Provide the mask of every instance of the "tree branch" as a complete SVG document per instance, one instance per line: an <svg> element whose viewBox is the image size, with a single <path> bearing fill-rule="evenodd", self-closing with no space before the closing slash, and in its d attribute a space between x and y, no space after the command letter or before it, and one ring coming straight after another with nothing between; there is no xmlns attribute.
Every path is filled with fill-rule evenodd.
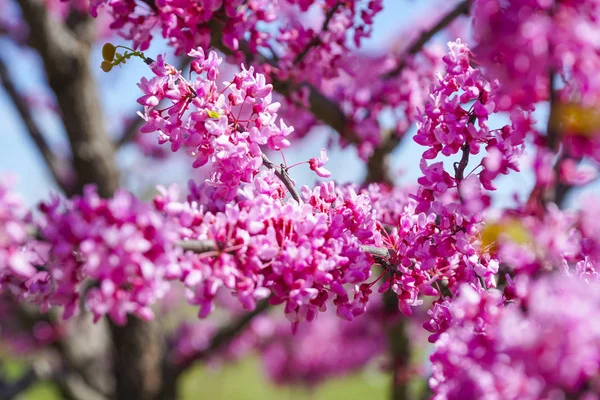
<svg viewBox="0 0 600 400"><path fill-rule="evenodd" d="M315 35L307 44L302 51L302 52L297 55L293 62L294 65L300 63L312 49L314 47L320 44L321 40L320 36L323 32L327 32L329 24L332 18L337 11L342 2L338 1L327 13L323 24L320 32Z"/></svg>
<svg viewBox="0 0 600 400"><path fill-rule="evenodd" d="M18 0L24 18L30 28L30 38L31 44L41 56L48 79L48 83L56 97L70 145L74 169L78 176L75 192L81 192L84 184L95 183L101 196L109 197L114 193L119 182L117 169L114 161L114 147L105 132L97 90L89 65L91 46L95 37L92 17L82 15L72 18L69 25L62 24L49 15L45 4L40 0Z"/></svg>
<svg viewBox="0 0 600 400"><path fill-rule="evenodd" d="M413 42L403 55L403 58L396 68L390 71L384 75L384 78L389 79L399 75L407 65L408 57L415 55L420 52L427 42L446 27L457 18L462 15L467 15L469 12L471 0L463 0L446 14L432 27L428 30L422 32L420 36Z"/></svg>
<svg viewBox="0 0 600 400"><path fill-rule="evenodd" d="M185 240L177 243L183 250L187 251L191 251L199 254L211 251L217 251L218 247L216 243L212 240ZM368 245L361 245L361 249L365 252L377 257L387 258L391 257L388 248L379 247Z"/></svg>
<svg viewBox="0 0 600 400"><path fill-rule="evenodd" d="M30 136L38 150L42 156L54 180L67 196L70 194L70 189L61 175L61 165L66 165L69 169L67 160L60 160L55 156L32 115L29 107L24 98L20 96L10 77L9 70L4 62L0 57L0 85L2 85L15 106Z"/></svg>
<svg viewBox="0 0 600 400"><path fill-rule="evenodd" d="M464 171L468 165L470 153L470 145L467 143L461 147L462 153L461 159L457 164L456 162L454 166L455 172L455 179L459 184L464 178Z"/></svg>
<svg viewBox="0 0 600 400"><path fill-rule="evenodd" d="M393 185L393 177L390 170L390 155L399 144L401 141L401 137L397 136L394 131L384 131L383 136L382 143L377 147L369 158L367 164L367 172L366 183L384 183L389 185Z"/></svg>
<svg viewBox="0 0 600 400"><path fill-rule="evenodd" d="M193 357L183 363L177 364L176 370L178 376L194 363L201 360L206 360L227 345L241 333L250 323L255 317L267 311L270 307L268 299L261 300L263 301L258 302L256 308L252 311L244 314L229 324L221 328L212 338L208 347L194 355Z"/></svg>
<svg viewBox="0 0 600 400"><path fill-rule="evenodd" d="M301 203L301 198L295 187L293 182L285 166L278 167L268 159L268 158L263 152L262 154L263 165L269 169L273 169L276 176L280 179L296 202Z"/></svg>

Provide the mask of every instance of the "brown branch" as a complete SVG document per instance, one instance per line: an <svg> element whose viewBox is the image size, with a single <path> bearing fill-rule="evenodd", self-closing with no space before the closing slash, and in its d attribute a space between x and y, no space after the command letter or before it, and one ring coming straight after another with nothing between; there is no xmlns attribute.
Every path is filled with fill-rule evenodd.
<svg viewBox="0 0 600 400"><path fill-rule="evenodd" d="M462 15L466 15L469 13L471 0L462 0L452 9L439 20L434 26L427 30L422 32L420 36L413 42L403 55L403 58L396 68L383 75L385 79L389 79L398 75L406 68L408 59L411 56L415 55L420 52L427 42L446 27L457 18Z"/></svg>
<svg viewBox="0 0 600 400"><path fill-rule="evenodd" d="M342 3L338 1L327 13L323 24L320 32L315 35L307 44L301 53L298 54L292 63L295 65L301 62L306 56L312 48L317 46L317 45L321 44L321 40L320 36L323 32L327 32L330 22L332 18L337 11L341 4Z"/></svg>
<svg viewBox="0 0 600 400"><path fill-rule="evenodd" d="M25 126L30 137L43 158L54 180L67 196L70 194L70 189L66 184L61 176L61 166L69 168L67 160L60 160L55 156L36 122L26 101L18 92L10 77L9 70L4 62L0 57L0 83L3 87L16 108Z"/></svg>
<svg viewBox="0 0 600 400"><path fill-rule="evenodd" d="M275 164L269 160L267 156L263 152L262 155L263 165L269 169L273 169L276 176L280 179L296 202L301 203L301 198L295 187L286 167L282 165L279 167L275 166Z"/></svg>
<svg viewBox="0 0 600 400"><path fill-rule="evenodd" d="M50 87L56 96L71 149L73 164L78 176L77 192L81 192L85 184L95 184L101 197L111 197L119 185L119 173L115 160L115 148L105 130L97 88L89 65L90 53L95 36L93 20L89 15L76 15L69 18L66 25L49 15L43 0L18 0L25 20L30 28L31 45L37 50L42 59ZM163 340L158 335L157 322L145 322L131 316L124 327L112 326L111 337L114 347L112 376L115 380L114 400L128 399L151 400L160 388L162 351ZM107 373L106 368L97 368L96 374ZM73 338L79 338L80 332L74 331ZM100 361L104 353L95 354Z"/></svg>
<svg viewBox="0 0 600 400"><path fill-rule="evenodd" d="M140 129L142 126L144 121L139 118L134 118L126 125L120 138L116 142L116 147L119 148L133 141L138 134Z"/></svg>
<svg viewBox="0 0 600 400"><path fill-rule="evenodd" d="M95 36L93 20L90 16L80 15L70 18L68 26L50 16L43 1L39 0L18 0L24 19L30 27L30 41L32 46L41 56L50 87L55 94L71 149L74 169L78 176L75 192L81 192L84 184L95 183L101 196L109 197L113 194L119 182L114 156L114 147L105 132L97 88L89 66L91 47Z"/></svg>
<svg viewBox="0 0 600 400"><path fill-rule="evenodd" d="M390 172L390 155L400 143L402 138L398 136L395 132L390 130L391 131L384 131L383 136L382 143L377 147L369 158L367 164L367 172L366 183L384 183L389 185L393 185L393 177Z"/></svg>
<svg viewBox="0 0 600 400"><path fill-rule="evenodd" d="M546 144L549 149L556 152L559 142L560 130L560 126L559 116L557 112L558 102L556 90L556 73L553 71L549 71L549 104L550 112L547 123Z"/></svg>
<svg viewBox="0 0 600 400"><path fill-rule="evenodd" d="M234 339L246 328L255 317L267 311L270 307L268 299L265 299L257 303L256 308L252 311L244 314L235 320L230 324L223 327L213 336L208 347L194 355L193 357L177 365L176 370L178 375L184 371L195 362L208 359L230 343Z"/></svg>
<svg viewBox="0 0 600 400"><path fill-rule="evenodd" d="M114 347L114 354L113 373L116 379L116 384L114 400L154 400L160 393L164 380L161 362L164 356L165 346L162 334L156 321L150 323L130 315L125 326L121 326L111 323L110 325Z"/></svg>
<svg viewBox="0 0 600 400"><path fill-rule="evenodd" d="M217 244L212 240L186 240L178 242L178 246L182 247L186 251L191 251L199 254L218 250ZM365 252L377 257L388 258L390 257L390 253L387 248L379 247L368 245L361 245L361 249Z"/></svg>
<svg viewBox="0 0 600 400"><path fill-rule="evenodd" d="M455 179L459 184L464 178L464 171L468 165L470 152L470 144L466 144L461 147L462 152L462 156L460 161L454 165L455 173Z"/></svg>
<svg viewBox="0 0 600 400"><path fill-rule="evenodd" d="M185 251L191 251L199 254L208 252L218 250L218 247L216 242L212 240L184 240L179 242L176 244Z"/></svg>

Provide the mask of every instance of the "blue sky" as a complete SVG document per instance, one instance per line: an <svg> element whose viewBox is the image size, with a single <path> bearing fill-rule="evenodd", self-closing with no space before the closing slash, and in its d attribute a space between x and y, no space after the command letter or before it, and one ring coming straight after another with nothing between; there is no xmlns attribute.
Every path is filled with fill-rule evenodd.
<svg viewBox="0 0 600 400"><path fill-rule="evenodd" d="M23 194L30 205L48 196L49 191L54 189L52 181L15 110L4 92L0 89L0 118L2 122L0 154L0 175L11 173L18 176L16 189ZM99 68L92 68L97 74L102 102L104 106L103 114L110 132L118 132L121 116L126 115L134 116L138 108L135 101L139 92L136 85L142 75L148 73L146 65L136 62L130 62L119 71L104 74ZM385 44L413 21L431 15L432 6L444 4L442 9L447 9L448 2L401 0L384 0L385 10L377 16L373 36L366 44L366 50L376 50ZM38 93L44 78L40 74L38 57L30 51L19 49L0 39L0 46L3 58L8 64L16 85L30 94L49 97L49 92ZM160 167L154 162L140 161L134 149L127 149L119 154L119 162L126 170L153 170L153 176L160 176L158 183L185 182L189 177L181 163L187 160L180 160ZM360 182L365 174L363 163L359 160L353 147L344 150L333 149L328 152L330 160L327 166L333 173L332 178L341 182ZM418 162L423 149L407 137L401 147L393 154L392 167L404 171L402 182L414 181L420 174ZM531 173L524 171L519 174L514 173L501 179L497 184L501 189L494 195L499 205L511 204L513 192L527 194L533 183ZM289 164L305 160L317 155L321 147L326 147L328 132L324 129L317 129L305 141L286 152L286 157ZM60 124L51 111L35 110L36 118L54 147L58 149L65 149L66 145ZM292 173L298 184L313 184L316 176L302 166L294 169ZM137 178L123 181L135 190L141 188L146 182L140 183ZM545 124L548 108L542 106L537 114L541 124ZM160 43L145 53L151 55L165 50ZM100 47L94 53L93 65L100 65ZM490 120L490 126L501 125L505 120L501 117ZM450 159L448 166L456 160Z"/></svg>

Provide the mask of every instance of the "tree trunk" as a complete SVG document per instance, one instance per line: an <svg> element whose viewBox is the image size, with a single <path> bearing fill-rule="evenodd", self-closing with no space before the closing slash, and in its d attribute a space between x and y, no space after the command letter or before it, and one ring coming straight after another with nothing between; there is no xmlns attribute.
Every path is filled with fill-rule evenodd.
<svg viewBox="0 0 600 400"><path fill-rule="evenodd" d="M64 24L55 20L48 13L46 7L41 0L18 0L31 32L30 42L42 58L48 79L48 84L55 94L70 145L74 169L77 175L76 193L81 193L85 184L95 184L101 197L111 197L119 185L119 174L115 159L115 147L106 133L97 88L89 66L90 53L95 36L93 18L73 11ZM110 331L114 347L113 366L116 399L140 400L151 399L157 394L161 379L162 342L155 325L130 317L127 325L120 327L112 325ZM110 367L104 371L96 370L97 374L110 373Z"/></svg>
<svg viewBox="0 0 600 400"><path fill-rule="evenodd" d="M388 335L391 373L392 378L391 385L391 400L409 400L408 382L409 381L407 373L410 362L410 344L406 329L406 321L404 317L401 317L396 320L392 318L392 322L387 331ZM398 314L398 300L396 294L390 290L384 294L385 308L387 313L393 316Z"/></svg>
<svg viewBox="0 0 600 400"><path fill-rule="evenodd" d="M164 345L158 325L152 322L146 322L129 315L127 324L122 327L111 323L111 328L114 347L114 360L113 371L116 381L116 400L153 400L157 398L160 392L162 383L162 362L164 351Z"/></svg>

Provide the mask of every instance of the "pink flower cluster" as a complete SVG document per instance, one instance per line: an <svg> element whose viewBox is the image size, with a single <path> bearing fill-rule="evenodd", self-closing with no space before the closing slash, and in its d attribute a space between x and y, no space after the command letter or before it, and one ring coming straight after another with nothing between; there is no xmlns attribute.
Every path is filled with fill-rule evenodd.
<svg viewBox="0 0 600 400"><path fill-rule="evenodd" d="M535 103L549 98L549 73L552 72L566 80L563 93L577 96L587 104L598 100L600 86L597 77L597 71L600 66L600 46L595 38L598 34L597 20L600 16L600 3L596 0L554 1L538 0L521 0L508 2L500 0L478 0L473 2L473 32L478 44L476 48L478 62L487 68L492 75L503 83L502 91L505 95L498 104L504 111L514 104L520 105L528 109Z"/></svg>
<svg viewBox="0 0 600 400"><path fill-rule="evenodd" d="M483 228L483 214L490 204L489 195L484 191L495 189L491 181L499 174L507 174L509 169L518 170L517 156L522 152L526 132L530 129L530 117L518 110L513 114L513 123L495 131L487 127L488 115L495 111L493 87L480 72L470 66L470 53L467 47L458 40L449 44L450 54L442 59L446 65L446 74L439 77L437 85L432 86L432 91L423 116L418 118L418 131L414 141L428 148L421 159L422 177L418 179L419 187L407 204L385 241L393 256L388 260L392 268L391 278L382 287L390 287L399 295L401 311L411 314L411 307L422 303L421 295L438 295L443 284L453 293L463 282L486 288L495 286L495 277L500 262L481 249L479 237ZM442 161L428 165L426 160L436 158L440 154L450 156L462 152L461 160L455 163L453 175L445 171ZM479 153L481 145L485 145L488 154L472 172L467 173L469 155ZM472 173L480 166L484 170L477 174ZM469 111L462 107L471 103Z"/></svg>
<svg viewBox="0 0 600 400"><path fill-rule="evenodd" d="M113 198L107 200L99 197L92 186L87 186L83 196L62 202L57 198L40 206L43 216L39 224L40 235L49 246L46 262L24 295L41 304L43 309L56 305L65 307L64 317L68 318L76 312L83 296L83 304L92 311L96 319L108 314L116 323L125 323L127 314L134 314L145 319L153 318L152 304L164 295L169 287L168 280L179 277L181 271L178 265L174 245L177 238L175 231L169 227L160 214L128 192L118 191Z"/></svg>
<svg viewBox="0 0 600 400"><path fill-rule="evenodd" d="M433 314L434 319L428 325L430 329L439 329L435 350L431 357L432 367L431 387L434 392L434 399L519 399L564 398L597 399L600 392L594 383L600 368L600 335L596 315L600 301L598 281L587 283L575 278L553 275L520 286L521 298L509 305L504 305L501 295L495 291L482 292L466 285L461 287L459 295L450 306L444 305Z"/></svg>
<svg viewBox="0 0 600 400"><path fill-rule="evenodd" d="M454 292L461 283L471 283L478 286L489 287L495 286L495 275L498 271L499 262L480 250L478 235L482 225L479 221L466 218L461 213L460 205L456 202L446 205L436 201L430 213L416 211L417 204L412 200L406 207L404 213L400 218L398 227L393 229L386 237L386 246L390 248L391 256L388 261L392 272L389 280L382 285L382 291L391 288L398 295L400 311L408 315L412 314L411 307L423 304L422 295L431 296L440 295L441 284Z"/></svg>
<svg viewBox="0 0 600 400"><path fill-rule="evenodd" d="M594 266L600 259L600 237L595 223L599 210L596 196L586 198L585 206L578 211L566 210L561 210L553 204L548 204L542 216L523 208L506 211L492 223L499 227L513 226L512 228L500 233L489 250L492 254L503 262L507 272L512 274L533 276L543 271L561 269L567 272L579 275L584 274L596 274Z"/></svg>
<svg viewBox="0 0 600 400"><path fill-rule="evenodd" d="M23 322L23 315L28 312L25 305L21 304L19 299L12 296L8 293L2 293L0 296L0 339L2 342L2 349L13 356L22 357L47 348L47 346L64 337L67 333L67 326L60 321L49 321L44 319L40 319L29 324Z"/></svg>
<svg viewBox="0 0 600 400"><path fill-rule="evenodd" d="M284 202L277 196L273 196L270 182L272 171L263 177L255 176L255 188L245 190L236 204L226 204L224 211L205 212L199 203L179 203L171 192L156 199L157 207L176 220L181 229L182 237L194 240L212 240L217 244L218 250L198 255L188 253L181 261L183 282L190 288L191 301L201 307L200 316L207 316L214 307L214 298L219 288L224 287L234 292L245 309L254 309L257 300L271 295L271 304L284 303L286 316L293 322L314 319L319 310L324 310L326 300L332 297L339 316L350 320L365 311L367 299L357 286L369 279L372 258L360 246L381 244L381 240L367 195L358 195L351 190L344 194L336 190L332 182L318 186L313 190L303 189L304 203Z"/></svg>
<svg viewBox="0 0 600 400"><path fill-rule="evenodd" d="M430 87L436 80L436 72L443 70L441 46L433 45L426 48L417 56L397 54L393 51L373 55L358 53L349 54L344 61L344 67L337 77L323 83L319 88L322 92L340 105L348 119L348 128L353 129L359 139L357 146L360 157L366 160L380 143L383 129L390 130L392 136L401 137L412 127L427 101ZM296 122L297 116L288 116L289 112L287 103L283 114L298 128ZM402 61L404 65L399 73L392 73ZM344 139L340 139L341 145L348 145ZM404 31L399 36L404 38ZM380 122L385 117L385 123Z"/></svg>
<svg viewBox="0 0 600 400"><path fill-rule="evenodd" d="M322 313L314 324L302 324L296 332L291 332L287 323L273 321L271 334L263 338L258 347L266 371L270 379L278 384L300 384L312 387L328 379L344 376L355 372L383 354L387 348L387 339L385 329L385 318L381 305L371 304L367 313L354 321L350 322L337 318L333 312Z"/></svg>
<svg viewBox="0 0 600 400"><path fill-rule="evenodd" d="M159 131L159 143L171 142L171 150L176 151L183 146L195 157L193 167L199 167L211 162L213 166L213 172L209 183L216 188L213 196L229 200L234 198L241 182L249 183L262 164L262 145L277 151L290 145L286 137L294 130L281 120L276 124L277 114L280 104L272 101L272 85L267 84L263 75L254 73L252 66L248 71L242 66L242 70L220 90L217 85L221 60L212 50L206 59L202 48L189 53L194 59L190 67L197 77L188 83L179 71L164 62L162 55L150 66L156 76L149 80L143 77L139 86L144 93L137 101L146 107L143 117L146 122L140 131L145 133ZM173 104L163 109L157 108L162 100L168 100Z"/></svg>
<svg viewBox="0 0 600 400"><path fill-rule="evenodd" d="M504 111L516 105L532 111L536 103L551 99L550 92L554 93L552 100L554 119L549 126L548 135L559 135L555 143L563 143L563 152L577 159L587 156L600 162L600 140L596 112L600 99L600 82L597 72L600 67L600 44L595 39L600 32L597 21L600 17L600 2L596 0L557 1L527 0L505 2L500 0L478 0L473 3L473 31L478 44L475 49L477 60L489 75L500 80L502 84L498 91L497 106ZM576 110L574 115L564 111L567 107Z"/></svg>
<svg viewBox="0 0 600 400"><path fill-rule="evenodd" d="M479 154L481 146L485 146L487 155L481 163L482 171L478 174L484 189L495 190L492 180L500 174L507 174L510 170L519 171L517 158L523 150L525 136L531 129L532 122L530 115L518 109L514 110L511 116L512 124L498 129L489 129L488 124L488 117L497 110L496 95L499 85L497 81L491 82L487 81L480 70L471 67L471 53L465 44L458 40L449 44L450 54L442 59L446 65L446 75L439 77L438 82L433 88L423 114L418 120L418 131L414 139L418 144L428 147L422 157L428 161L437 157L439 153L448 156L463 152L463 157ZM466 176L465 166L459 164L454 168L461 169L460 175L455 170L454 179L447 173L442 171L441 162L427 167L425 175L419 182L426 192L421 194L423 202L436 193L443 193L450 187L459 184Z"/></svg>
<svg viewBox="0 0 600 400"><path fill-rule="evenodd" d="M33 229L31 225L25 221L26 211L22 198L11 190L12 183L7 180L0 180L0 289L9 282L19 285L19 281L24 281L36 274L37 270L34 264L35 260L35 254L28 244L29 237Z"/></svg>
<svg viewBox="0 0 600 400"><path fill-rule="evenodd" d="M317 48L301 67L312 65L313 57L326 56L329 62L322 65L334 64L336 59L353 43L358 47L363 37L369 37L374 16L382 9L382 0L353 0L341 2L334 0L248 0L202 0L197 2L168 0L145 3L145 7L141 7L133 0L95 0L91 2L91 14L96 16L100 8L106 7L114 19L111 28L118 31L125 38L133 41L134 47L143 50L147 49L153 36L153 28L160 28L162 36L175 48L176 53L182 54L200 46L206 50L211 46L211 28L215 28L214 23L222 23L222 43L231 50L240 50L240 42L248 40L246 45L253 54L260 50L270 50L273 41L284 47L285 60L290 66L299 67L293 60L311 43ZM302 18L308 14L310 7L312 11L322 10L324 20L327 14L331 14L330 20L325 31L314 27L307 27L302 24ZM345 34L351 30L353 34L349 37ZM277 24L283 18L287 23Z"/></svg>
<svg viewBox="0 0 600 400"><path fill-rule="evenodd" d="M98 0L92 3L92 14L100 7L106 7L115 19L111 27L133 43L134 48L146 49L151 41L154 28L160 28L163 35L180 55L201 47L206 53L217 39L234 52L231 62L236 64L243 60L250 63L269 80L276 79L285 83L285 119L293 123L297 135L305 135L309 129L320 122L307 109L310 86L339 103L347 119L345 130L351 130L355 133L360 156L366 159L380 142L381 132L380 116L394 115L394 134L400 136L406 132L414 120L417 108L422 107L436 70L440 65L439 52L428 47L419 56L391 54L384 56L373 56L356 53L355 47L360 47L362 39L370 36L374 18L383 8L382 0L352 0L348 1L326 0L253 0L245 2L238 0L205 0L198 2L159 1L141 4L133 0ZM400 64L407 64L400 73L385 76ZM222 33L215 39L216 31Z"/></svg>

